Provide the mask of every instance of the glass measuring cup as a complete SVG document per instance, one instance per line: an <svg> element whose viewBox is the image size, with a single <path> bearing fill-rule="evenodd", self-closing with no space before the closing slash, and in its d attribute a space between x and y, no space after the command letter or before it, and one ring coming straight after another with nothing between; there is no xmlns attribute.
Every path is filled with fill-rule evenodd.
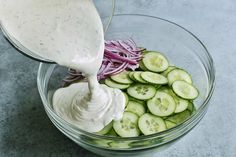
<svg viewBox="0 0 236 157"><path fill-rule="evenodd" d="M50 63L54 63L53 61L49 60L38 55L34 53L28 49L17 40L15 38L11 36L7 30L0 21L0 29L1 29L4 36L18 51L19 52L28 57L35 60L42 62ZM94 3L101 17L101 18L108 17L109 17L107 21L103 22L104 28L105 33L111 22L113 14L114 16L115 4L115 0L94 0Z"/></svg>

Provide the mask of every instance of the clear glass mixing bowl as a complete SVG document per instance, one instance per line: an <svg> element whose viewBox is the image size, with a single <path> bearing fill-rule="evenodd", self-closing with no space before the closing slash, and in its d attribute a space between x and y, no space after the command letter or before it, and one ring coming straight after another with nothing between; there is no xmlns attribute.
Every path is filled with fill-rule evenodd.
<svg viewBox="0 0 236 157"><path fill-rule="evenodd" d="M82 147L88 150L103 156L135 156L146 155L158 151L172 144L186 134L197 125L206 113L214 88L215 73L212 59L206 48L199 39L190 32L182 27L174 23L157 17L142 15L126 15L115 15L105 37L107 40L114 39L122 39L133 38L134 40L139 46L148 48L150 50L156 50L164 53L172 64L176 65L185 69L191 73L194 83L200 91L200 95L195 102L197 109L196 113L193 115L183 123L171 129L158 133L152 135L128 138L110 137L88 133L68 123L55 114L54 110L52 108L51 100L53 92L60 87L62 78L66 75L66 68L56 65L41 63L39 67L37 80L39 93L46 111L49 117L53 123L60 131Z"/></svg>

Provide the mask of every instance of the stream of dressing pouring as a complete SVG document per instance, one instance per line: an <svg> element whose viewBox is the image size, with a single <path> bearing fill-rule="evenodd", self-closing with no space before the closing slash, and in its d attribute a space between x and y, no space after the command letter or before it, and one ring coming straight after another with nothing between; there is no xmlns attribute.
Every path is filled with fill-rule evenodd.
<svg viewBox="0 0 236 157"><path fill-rule="evenodd" d="M90 132L98 132L113 120L118 120L122 118L125 106L125 98L123 94L120 90L107 87L98 83L97 74L102 62L104 51L104 39L103 26L101 20L92 0L0 0L0 19L1 23L11 36L25 47L34 53L44 58L54 61L60 65L75 69L84 73L88 80L87 82L73 84L68 87L59 89L54 93L53 100L53 108L58 115L68 122L78 127L83 130Z"/></svg>

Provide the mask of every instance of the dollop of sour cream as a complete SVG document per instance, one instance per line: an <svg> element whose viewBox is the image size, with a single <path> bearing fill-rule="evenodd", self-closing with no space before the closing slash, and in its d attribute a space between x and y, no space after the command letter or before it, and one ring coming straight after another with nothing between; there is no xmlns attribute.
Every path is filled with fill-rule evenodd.
<svg viewBox="0 0 236 157"><path fill-rule="evenodd" d="M97 74L102 62L104 50L104 34L101 20L92 0L0 0L0 20L1 24L7 31L9 35L28 49L41 57L49 59L63 66L75 69L84 73L88 80L87 82L73 84L68 87L59 89L54 93L53 100L53 107L56 113L68 122L79 127L79 128L89 132L98 132L113 120L118 120L122 118L125 106L125 98L123 94L120 90L110 88L105 85L100 85L97 80Z"/></svg>

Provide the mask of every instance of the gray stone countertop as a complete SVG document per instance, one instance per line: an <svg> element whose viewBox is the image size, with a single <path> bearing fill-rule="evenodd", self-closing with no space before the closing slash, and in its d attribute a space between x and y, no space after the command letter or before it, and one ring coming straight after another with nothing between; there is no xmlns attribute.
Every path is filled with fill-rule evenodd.
<svg viewBox="0 0 236 157"><path fill-rule="evenodd" d="M169 148L152 156L166 157L236 157L236 151L236 69L236 0L190 0L118 0L117 4L116 13L136 13L152 15L164 18L180 24L192 32L201 39L208 49L214 59L216 70L216 88L206 115L199 125L177 143ZM95 157L97 156L83 149L71 141L59 132L52 124L45 113L36 86L36 75L38 63L23 56L15 51L9 43L0 34L0 157L50 157Z"/></svg>

